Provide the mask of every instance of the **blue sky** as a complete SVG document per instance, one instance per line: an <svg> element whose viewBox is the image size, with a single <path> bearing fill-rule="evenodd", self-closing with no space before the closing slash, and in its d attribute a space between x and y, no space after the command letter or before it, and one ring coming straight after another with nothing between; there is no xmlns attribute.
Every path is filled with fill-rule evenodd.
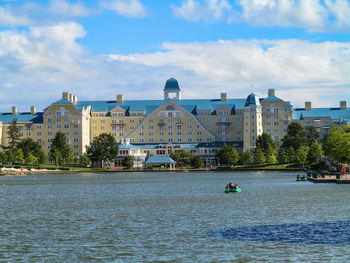
<svg viewBox="0 0 350 263"><path fill-rule="evenodd" d="M290 101L293 106L300 107L309 99L314 107L337 107L341 99L350 102L350 0L153 0L127 0L71 1L65 0L33 1L0 0L0 111L9 111L14 104L22 111L28 111L30 106L34 105L41 110L60 98L62 90L77 94L79 100L113 100L116 94L123 94L126 99L161 99L165 81L171 76L177 78L183 91L183 98L218 98L221 92L227 92L229 98L242 98L253 92L264 98L269 88L275 88L277 96Z"/></svg>

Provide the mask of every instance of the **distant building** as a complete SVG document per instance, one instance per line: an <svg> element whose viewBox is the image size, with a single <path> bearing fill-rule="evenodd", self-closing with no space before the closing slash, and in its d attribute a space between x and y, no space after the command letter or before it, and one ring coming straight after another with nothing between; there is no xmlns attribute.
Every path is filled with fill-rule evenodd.
<svg viewBox="0 0 350 263"><path fill-rule="evenodd" d="M323 135L327 135L332 124L342 124L350 121L350 110L347 106L345 101L340 101L340 108L311 108L311 102L306 102L305 108L293 108L289 102L277 97L274 89L269 89L267 98L259 98L253 93L244 98L229 99L226 93L221 93L219 98L205 99L182 99L181 89L176 79L172 78L166 81L163 91L164 100L124 100L123 94L116 95L116 100L104 101L79 101L76 96L67 92L62 92L62 98L51 104L41 112L36 112L35 107L31 107L29 112L17 112L17 108L13 107L11 112L5 113L0 113L0 140L2 146L8 146L9 140L7 133L9 125L13 119L17 119L20 130L21 138L29 137L41 144L43 149L46 154L50 151L51 143L57 131L62 131L67 137L67 141L75 156L81 156L85 151L85 146L90 144L93 138L103 133L110 133L121 146L119 152L120 156L133 155L139 163L149 154L156 156L168 155L175 151L184 150L201 155L207 165L216 163L216 151L225 143L235 146L240 153L249 150L254 150L256 138L264 132L270 134L279 147L289 124L293 121L297 121L306 128L313 126ZM120 165L121 160L115 162Z"/></svg>

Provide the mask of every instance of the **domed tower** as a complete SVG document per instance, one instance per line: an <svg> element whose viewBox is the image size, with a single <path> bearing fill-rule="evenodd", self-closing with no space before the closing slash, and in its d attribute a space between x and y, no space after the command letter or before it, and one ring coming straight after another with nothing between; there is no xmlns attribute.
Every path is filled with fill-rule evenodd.
<svg viewBox="0 0 350 263"><path fill-rule="evenodd" d="M181 90L179 86L178 82L175 78L171 78L167 80L164 89L164 100L174 99L177 100L181 100ZM169 98L169 94L174 94L175 92L175 97L171 98L170 96Z"/></svg>
<svg viewBox="0 0 350 263"><path fill-rule="evenodd" d="M262 134L263 130L262 125L262 107L258 98L253 92L247 98L245 103L244 112L244 126L243 135L244 133L243 140L243 151L250 150L254 149L256 147L255 143L258 136Z"/></svg>

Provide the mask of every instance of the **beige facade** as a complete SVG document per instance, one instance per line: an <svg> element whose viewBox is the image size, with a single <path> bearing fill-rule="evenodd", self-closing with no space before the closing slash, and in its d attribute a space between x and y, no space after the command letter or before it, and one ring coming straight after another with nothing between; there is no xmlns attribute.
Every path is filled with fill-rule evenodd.
<svg viewBox="0 0 350 263"><path fill-rule="evenodd" d="M209 158L214 158L216 150L224 143L235 145L240 152L254 149L257 137L264 132L269 133L280 147L283 138L287 132L288 125L294 120L306 127L314 126L322 135L327 134L331 125L343 123L349 119L350 113L344 101L340 102L340 108L329 108L315 109L311 107L311 102L306 103L305 108L293 109L289 102L276 97L274 89L270 89L266 98L259 99L253 92L247 98L235 99L229 99L226 93L222 93L216 99L190 100L182 99L181 92L176 79L169 79L166 84L164 90L164 100L150 100L138 101L124 100L123 96L118 94L113 101L79 101L76 96L67 92L62 92L62 98L48 106L43 112L37 112L35 107L31 107L29 112L18 113L16 106L12 108L11 113L0 113L0 141L2 146L8 146L9 140L7 133L11 121L17 118L20 131L21 138L29 137L41 144L42 148L47 155L50 150L52 141L57 131L62 131L67 137L67 141L74 155L79 156L85 152L85 147L96 137L103 133L110 133L121 145L127 141L135 145L154 145L150 147L142 148L140 154L167 155L174 151L185 149ZM198 145L189 147L185 145Z"/></svg>

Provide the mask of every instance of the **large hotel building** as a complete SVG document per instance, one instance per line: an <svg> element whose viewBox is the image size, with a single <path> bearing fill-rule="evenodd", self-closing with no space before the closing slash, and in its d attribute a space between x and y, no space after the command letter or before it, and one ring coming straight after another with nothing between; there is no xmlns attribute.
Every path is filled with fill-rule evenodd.
<svg viewBox="0 0 350 263"><path fill-rule="evenodd" d="M221 93L218 98L208 99L182 99L180 87L176 79L171 78L165 83L163 100L124 100L123 95L116 95L115 100L105 101L79 101L76 96L67 92L62 92L62 98L45 108L43 112L37 112L34 106L30 107L30 112L18 112L16 107L12 107L12 112L0 113L0 140L2 146L7 146L9 142L8 133L8 125L16 118L20 129L21 138L29 137L41 144L42 148L47 155L50 150L51 143L57 131L62 131L66 136L71 149L75 156L81 156L85 151L85 146L90 144L94 137L102 133L110 133L120 145L119 156L134 155L138 161L143 161L147 153L155 155L167 155L174 151L185 150L201 155L207 164L215 164L216 160L215 155L216 151L225 143L233 145L241 152L254 149L257 136L264 132L270 134L277 144L281 146L281 141L286 133L288 125L294 120L306 128L313 126L323 135L327 135L332 124L340 124L350 121L350 110L347 106L345 101L341 101L338 108L313 108L310 102L305 102L305 108L293 108L289 101L285 101L275 95L275 89L269 89L267 97L259 98L253 93L244 98L232 99L228 98L226 93Z"/></svg>

